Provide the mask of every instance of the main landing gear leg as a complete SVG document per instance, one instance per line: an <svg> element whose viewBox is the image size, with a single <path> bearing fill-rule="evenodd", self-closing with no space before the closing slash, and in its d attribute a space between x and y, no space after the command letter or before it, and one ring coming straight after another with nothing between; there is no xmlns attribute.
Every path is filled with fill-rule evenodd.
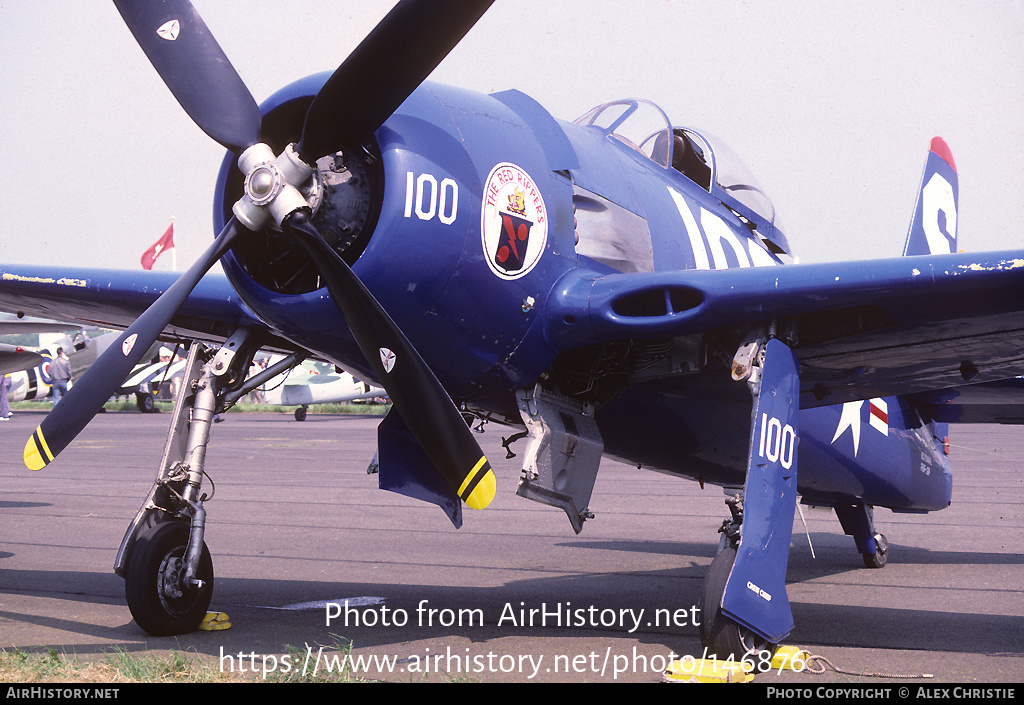
<svg viewBox="0 0 1024 705"><path fill-rule="evenodd" d="M203 540L206 510L203 506L206 496L200 494L206 446L216 403L216 379L209 369L214 353L207 346L196 343L190 350L172 414L170 428L157 478L145 502L126 532L115 562L114 571L125 579L126 601L137 624L150 634L160 636L182 634L195 630L205 615L211 601L213 585L212 560Z"/></svg>
<svg viewBox="0 0 1024 705"><path fill-rule="evenodd" d="M724 525L725 545L713 562L705 581L700 608L702 616L701 639L708 652L722 659L740 660L748 654L773 650L791 631L794 625L785 585L785 581L796 500L799 391L798 363L792 350L778 339L772 339L763 347L752 348L749 363L736 378L747 380L754 398L747 471L742 502L731 499L733 519Z"/></svg>
<svg viewBox="0 0 1024 705"><path fill-rule="evenodd" d="M158 636L182 634L195 630L205 617L211 600L214 580L212 560L204 541L207 495L202 490L206 452L214 415L225 410L239 398L303 357L295 354L249 380L244 378L256 348L247 331L239 330L218 351L198 342L191 347L176 398L160 468L151 491L126 532L115 560L114 571L125 580L126 600L136 623L150 634Z"/></svg>

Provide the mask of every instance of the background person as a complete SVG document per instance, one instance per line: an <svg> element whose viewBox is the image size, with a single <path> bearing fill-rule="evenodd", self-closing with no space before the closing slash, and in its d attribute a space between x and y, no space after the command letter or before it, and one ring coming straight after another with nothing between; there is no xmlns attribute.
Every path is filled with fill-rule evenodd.
<svg viewBox="0 0 1024 705"><path fill-rule="evenodd" d="M12 381L9 375L5 374L0 377L0 421L8 421L11 415L11 411L9 403L9 391L12 385Z"/></svg>
<svg viewBox="0 0 1024 705"><path fill-rule="evenodd" d="M56 405L67 392L68 385L71 380L71 371L70 360L64 353L64 349L58 346L56 357L51 361L50 368L51 385L54 405Z"/></svg>

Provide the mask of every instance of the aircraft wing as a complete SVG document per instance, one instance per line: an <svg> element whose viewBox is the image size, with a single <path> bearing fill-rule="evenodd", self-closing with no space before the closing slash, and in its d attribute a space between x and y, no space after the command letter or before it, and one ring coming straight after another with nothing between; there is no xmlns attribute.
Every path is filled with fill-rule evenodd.
<svg viewBox="0 0 1024 705"><path fill-rule="evenodd" d="M82 329L82 326L52 321L40 321L0 320L0 335L32 333L69 332L76 332Z"/></svg>
<svg viewBox="0 0 1024 705"><path fill-rule="evenodd" d="M727 361L752 331L774 327L780 335L795 338L801 378L801 405L807 407L892 395L942 389L1024 375L1024 250L978 254L960 254L754 268L617 274L566 283L558 289L549 308L550 345L563 349L623 340L658 340L705 336Z"/></svg>
<svg viewBox="0 0 1024 705"><path fill-rule="evenodd" d="M0 310L27 314L112 328L126 328L178 278L179 273L169 272L65 268L36 265L0 265ZM209 273L199 284L165 330L167 339L191 339L222 343L240 325L257 328L265 328L241 303L225 277ZM282 348L288 350L292 348L282 341Z"/></svg>
<svg viewBox="0 0 1024 705"><path fill-rule="evenodd" d="M753 329L774 325L779 333L795 336L801 367L802 406L808 407L897 394L919 393L1024 376L1024 250L980 254L960 254L752 268L619 274L577 279L557 288L547 308L551 346L563 350L622 340L665 340L708 335L724 356L730 357ZM0 268L0 309L116 328L126 327L176 279L175 273L144 271L84 270L12 265ZM223 276L206 276L165 331L168 336L221 342L240 325L264 327L241 303Z"/></svg>
<svg viewBox="0 0 1024 705"><path fill-rule="evenodd" d="M44 362L44 358L39 354L20 346L4 344L0 344L0 375L8 374L25 370L36 366Z"/></svg>
<svg viewBox="0 0 1024 705"><path fill-rule="evenodd" d="M965 386L915 395L911 397L916 405L927 407L929 416L937 421L951 423L992 423L1024 425L1024 378L1018 377L998 381Z"/></svg>

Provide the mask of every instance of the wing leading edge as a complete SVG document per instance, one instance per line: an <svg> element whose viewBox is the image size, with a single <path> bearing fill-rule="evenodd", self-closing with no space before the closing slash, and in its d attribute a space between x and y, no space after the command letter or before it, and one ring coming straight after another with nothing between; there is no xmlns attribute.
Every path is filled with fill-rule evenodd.
<svg viewBox="0 0 1024 705"><path fill-rule="evenodd" d="M65 268L34 265L0 265L0 310L15 312L111 328L126 328L176 280L179 273L169 272ZM264 327L241 303L225 277L207 274L165 331L168 337L222 342L240 326L259 328Z"/></svg>
<svg viewBox="0 0 1024 705"><path fill-rule="evenodd" d="M776 330L794 339L801 366L801 406L809 407L884 396L928 391L1024 375L1024 250L976 254L960 254L756 268L621 274L562 282L548 308L550 343L562 350L628 339L654 340L704 335L730 356L753 330Z"/></svg>

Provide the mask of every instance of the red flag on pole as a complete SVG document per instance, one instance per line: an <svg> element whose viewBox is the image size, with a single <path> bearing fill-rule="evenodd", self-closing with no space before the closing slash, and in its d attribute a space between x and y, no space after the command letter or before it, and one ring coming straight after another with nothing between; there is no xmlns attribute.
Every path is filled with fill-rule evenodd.
<svg viewBox="0 0 1024 705"><path fill-rule="evenodd" d="M163 235L151 246L144 252L141 258L141 263L144 270L151 270L158 256L165 251L174 247L174 223L172 222Z"/></svg>

